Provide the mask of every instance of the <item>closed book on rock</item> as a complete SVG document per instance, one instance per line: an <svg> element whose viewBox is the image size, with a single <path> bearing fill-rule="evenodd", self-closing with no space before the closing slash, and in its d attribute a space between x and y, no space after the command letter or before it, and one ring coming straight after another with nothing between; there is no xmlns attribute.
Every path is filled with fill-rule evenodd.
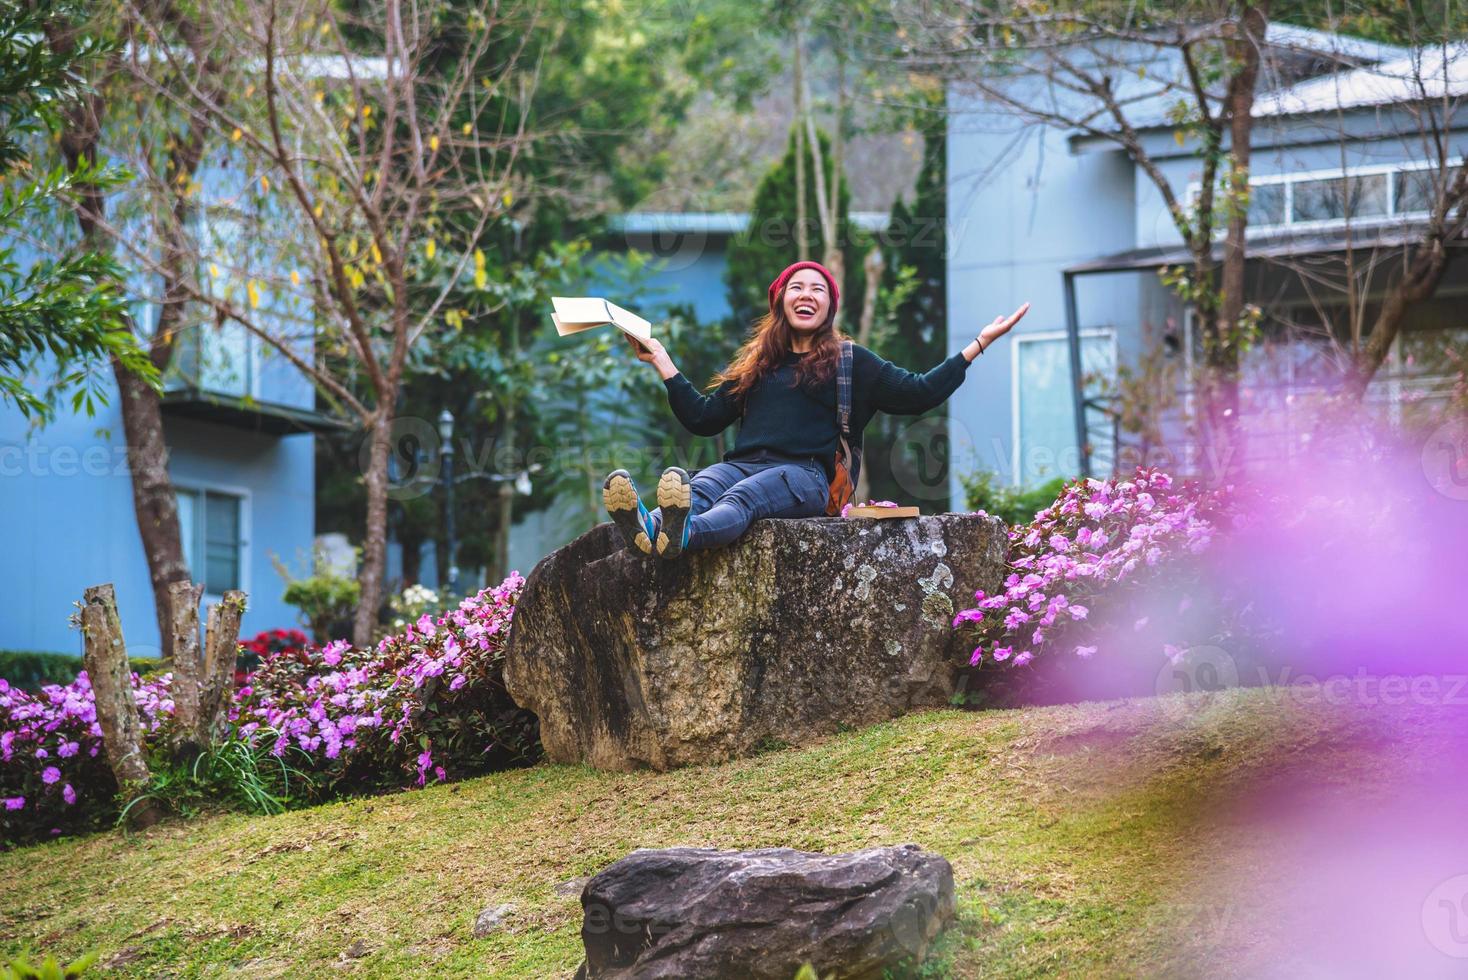
<svg viewBox="0 0 1468 980"><path fill-rule="evenodd" d="M859 517L883 519L900 518L915 518L919 516L919 508L915 506L888 506L866 505L851 505L844 515L849 518L855 518Z"/></svg>

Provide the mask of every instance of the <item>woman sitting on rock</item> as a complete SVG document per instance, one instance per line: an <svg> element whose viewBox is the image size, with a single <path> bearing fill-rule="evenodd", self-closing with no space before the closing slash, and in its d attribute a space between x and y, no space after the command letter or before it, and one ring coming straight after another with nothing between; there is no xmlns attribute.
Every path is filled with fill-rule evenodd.
<svg viewBox="0 0 1468 980"><path fill-rule="evenodd" d="M769 310L755 325L750 339L715 379L716 389L701 395L655 339L642 346L628 338L639 359L654 366L665 383L672 411L694 435L715 436L737 419L742 420L734 448L690 479L681 467L668 467L658 480L656 510L646 510L626 469L614 470L604 482L604 502L611 517L626 534L630 547L666 558L735 541L756 519L809 517L826 513L839 438L837 385L842 336L833 323L840 295L833 275L819 263L804 260L790 265L768 286ZM849 431L854 449L874 413L919 414L943 403L961 385L970 362L1010 329L1029 309L1026 303L1008 318L996 318L968 345L925 374L910 373L859 345L852 345Z"/></svg>

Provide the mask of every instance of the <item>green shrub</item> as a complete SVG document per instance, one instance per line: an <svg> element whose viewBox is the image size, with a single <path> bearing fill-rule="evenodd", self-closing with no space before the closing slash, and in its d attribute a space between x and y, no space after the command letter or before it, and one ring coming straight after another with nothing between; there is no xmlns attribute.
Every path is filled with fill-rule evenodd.
<svg viewBox="0 0 1468 980"><path fill-rule="evenodd" d="M1055 501L1067 483L1067 478L1058 477L1030 489L1025 489L999 484L994 473L987 470L977 470L961 478L967 508L972 511L980 510L1000 518L1011 526L1031 523L1037 513Z"/></svg>
<svg viewBox="0 0 1468 980"><path fill-rule="evenodd" d="M25 651L0 650L0 676L12 686L23 690L36 691L46 684L66 685L75 679L82 669L82 657L67 654ZM156 658L130 658L131 669L142 676L158 669L161 662Z"/></svg>
<svg viewBox="0 0 1468 980"><path fill-rule="evenodd" d="M81 668L81 658L73 655L30 651L0 650L0 678L6 679L14 686L29 690L38 690L42 685L52 683L65 684L74 679Z"/></svg>
<svg viewBox="0 0 1468 980"><path fill-rule="evenodd" d="M330 641L337 632L340 624L350 620L360 598L360 585L356 579L325 570L289 582L283 596L284 601L300 610L303 618L315 641L322 644Z"/></svg>

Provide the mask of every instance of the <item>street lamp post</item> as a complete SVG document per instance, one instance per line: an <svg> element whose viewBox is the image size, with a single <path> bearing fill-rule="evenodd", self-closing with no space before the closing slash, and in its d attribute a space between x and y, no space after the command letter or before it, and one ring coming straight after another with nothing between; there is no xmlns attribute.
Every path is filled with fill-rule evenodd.
<svg viewBox="0 0 1468 980"><path fill-rule="evenodd" d="M456 561L456 541L453 464L454 458L453 435L455 418L449 410L444 409L438 419L438 428L441 440L442 465L441 469L444 492L446 549L448 566L448 585L451 593L457 597L459 571Z"/></svg>

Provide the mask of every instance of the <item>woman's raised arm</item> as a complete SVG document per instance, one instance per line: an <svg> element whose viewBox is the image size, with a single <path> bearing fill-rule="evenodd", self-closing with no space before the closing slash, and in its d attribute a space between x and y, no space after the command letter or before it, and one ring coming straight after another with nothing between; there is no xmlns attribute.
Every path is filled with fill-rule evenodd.
<svg viewBox="0 0 1468 980"><path fill-rule="evenodd" d="M662 344L654 338L640 344L629 336L628 340L639 360L653 365L664 382L668 394L670 406L681 424L695 435L712 436L721 432L739 417L739 407L729 392L733 382L727 382L715 391L707 395L700 393L688 379L678 371Z"/></svg>

